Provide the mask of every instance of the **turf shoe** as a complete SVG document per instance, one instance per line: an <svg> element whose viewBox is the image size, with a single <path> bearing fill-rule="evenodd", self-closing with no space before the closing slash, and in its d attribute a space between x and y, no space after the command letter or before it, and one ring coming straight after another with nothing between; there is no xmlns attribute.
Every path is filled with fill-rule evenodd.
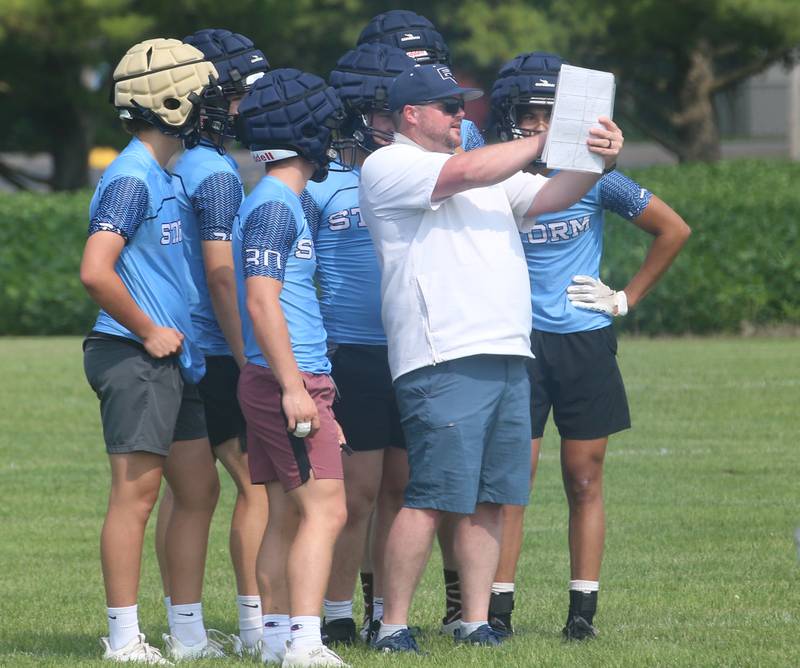
<svg viewBox="0 0 800 668"><path fill-rule="evenodd" d="M116 650L112 650L108 638L104 637L100 638L101 646L105 649L103 659L112 661L123 662L136 662L154 665L172 665L172 663L164 658L159 650L146 643L145 639L145 635L140 633L125 646Z"/></svg>
<svg viewBox="0 0 800 668"><path fill-rule="evenodd" d="M345 663L338 655L329 648L324 645L313 647L303 647L293 648L291 642L287 642L286 651L281 665L282 668L299 667L307 668L321 666L350 668L349 664Z"/></svg>
<svg viewBox="0 0 800 668"><path fill-rule="evenodd" d="M462 629L460 628L455 631L454 638L456 643L460 643L484 646L499 646L505 638L493 630L488 624L484 624L465 637L462 637Z"/></svg>
<svg viewBox="0 0 800 668"><path fill-rule="evenodd" d="M356 629L354 620L351 618L343 618L327 622L324 618L322 625L322 641L325 645L330 646L336 644L351 645L355 643L356 639Z"/></svg>
<svg viewBox="0 0 800 668"><path fill-rule="evenodd" d="M569 617L562 631L564 639L570 641L580 641L597 637L598 633L597 629L590 623L580 615L574 615Z"/></svg>
<svg viewBox="0 0 800 668"><path fill-rule="evenodd" d="M419 653L420 651L415 639L408 628L403 628L380 640L377 640L377 631L371 643L371 647L376 650L387 653L402 652L408 652Z"/></svg>
<svg viewBox="0 0 800 668"><path fill-rule="evenodd" d="M513 628L511 620L512 612L514 608L514 596L513 592L504 592L499 594L491 593L488 620L490 625L495 632L501 635L509 636L513 635Z"/></svg>

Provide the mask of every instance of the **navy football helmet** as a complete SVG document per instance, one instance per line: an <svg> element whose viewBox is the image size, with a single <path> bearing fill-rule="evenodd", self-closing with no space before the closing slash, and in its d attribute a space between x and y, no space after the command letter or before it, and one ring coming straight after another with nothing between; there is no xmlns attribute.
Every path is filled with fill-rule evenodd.
<svg viewBox="0 0 800 668"><path fill-rule="evenodd" d="M334 90L321 77L290 68L271 70L257 81L241 102L236 120L236 136L250 150L255 161L266 163L299 156L314 164L316 168L311 180L319 182L327 176L329 161L337 159L338 130L344 119L344 109Z"/></svg>
<svg viewBox="0 0 800 668"><path fill-rule="evenodd" d="M269 64L265 55L246 36L223 29L202 29L184 38L183 42L191 45L200 50L208 61L213 63L218 75L212 86L206 89L202 97L200 109L200 129L217 137L215 144L220 153L224 152L223 145L224 139L234 137L234 117L229 112L231 100L244 95L269 69Z"/></svg>
<svg viewBox="0 0 800 668"><path fill-rule="evenodd" d="M342 56L328 78L330 85L335 89L345 108L346 116L341 131L340 152L343 164L352 167L355 163L359 148L369 153L379 148L374 139L381 139L384 145L393 141L393 134L378 130L370 125L370 115L376 111L388 111L388 91L395 78L400 74L416 64L402 49L379 43L367 43L349 51Z"/></svg>
<svg viewBox="0 0 800 668"><path fill-rule="evenodd" d="M554 102L555 91L561 66L566 62L557 55L545 52L533 52L519 55L501 67L491 92L491 101L492 123L495 127L499 138L504 141L523 136L530 136L533 132L517 127L517 107L533 105L552 106Z"/></svg>
<svg viewBox="0 0 800 668"><path fill-rule="evenodd" d="M428 19L411 11L405 10L391 10L373 17L361 33L357 41L358 45L377 42L386 44L402 49L419 64L449 64L449 50L442 36Z"/></svg>

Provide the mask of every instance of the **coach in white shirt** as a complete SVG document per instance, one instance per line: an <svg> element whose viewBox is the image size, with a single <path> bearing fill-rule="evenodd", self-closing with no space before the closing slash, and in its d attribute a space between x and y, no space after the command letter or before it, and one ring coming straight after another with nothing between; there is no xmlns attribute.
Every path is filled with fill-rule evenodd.
<svg viewBox="0 0 800 668"><path fill-rule="evenodd" d="M445 65L426 65L413 68L397 78L388 96L396 127L395 143L372 154L363 165L359 192L361 213L374 240L382 270L382 314L389 345L389 360L408 446L410 477L404 506L391 528L386 550L384 623L374 641L376 648L392 651L416 651L416 644L405 626L412 597L427 561L436 529L444 513L456 514L454 545L461 580L463 621L456 637L462 641L495 645L500 640L487 624L489 597L499 553L500 504L528 504L530 451L529 385L525 362L530 356L531 306L529 280L519 232L528 230L538 215L567 208L585 194L601 175L565 171L548 180L519 171L538 157L545 142L543 134L455 155L465 101L483 95L480 90L461 88ZM611 120L599 119L603 127L593 129L587 140L590 150L603 155L611 168L623 143L622 133Z"/></svg>

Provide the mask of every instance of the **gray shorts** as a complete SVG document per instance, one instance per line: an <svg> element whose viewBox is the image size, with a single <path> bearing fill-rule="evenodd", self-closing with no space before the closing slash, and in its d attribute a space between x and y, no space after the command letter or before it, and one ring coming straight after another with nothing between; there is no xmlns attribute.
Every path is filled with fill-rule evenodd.
<svg viewBox="0 0 800 668"><path fill-rule="evenodd" d="M147 354L138 342L109 337L95 338L91 335L84 343L84 368L88 382L99 398L104 437L108 454L125 454L135 452L147 452L167 456L171 442L204 438L207 434L203 405L196 386L184 383L176 357L156 359Z"/></svg>
<svg viewBox="0 0 800 668"><path fill-rule="evenodd" d="M415 370L401 376L394 383L403 427L407 443L410 477L405 493L405 505L412 508L429 509L472 515L478 503L526 505L529 497L531 457L529 401L530 390L525 357L478 355L453 360Z"/></svg>

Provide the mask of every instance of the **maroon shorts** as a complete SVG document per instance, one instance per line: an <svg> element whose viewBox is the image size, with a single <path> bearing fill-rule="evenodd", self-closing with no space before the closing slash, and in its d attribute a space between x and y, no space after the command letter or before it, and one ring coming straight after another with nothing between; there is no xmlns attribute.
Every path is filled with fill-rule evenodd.
<svg viewBox="0 0 800 668"><path fill-rule="evenodd" d="M281 406L281 389L272 371L265 367L249 363L241 371L238 388L239 401L247 423L247 443L250 474L253 485L279 480L287 492L305 483L309 479L311 470L316 479L343 479L341 452L332 407L335 395L335 388L329 375L301 372L307 391L317 406L321 428L310 437L298 438L287 432L287 422Z"/></svg>

